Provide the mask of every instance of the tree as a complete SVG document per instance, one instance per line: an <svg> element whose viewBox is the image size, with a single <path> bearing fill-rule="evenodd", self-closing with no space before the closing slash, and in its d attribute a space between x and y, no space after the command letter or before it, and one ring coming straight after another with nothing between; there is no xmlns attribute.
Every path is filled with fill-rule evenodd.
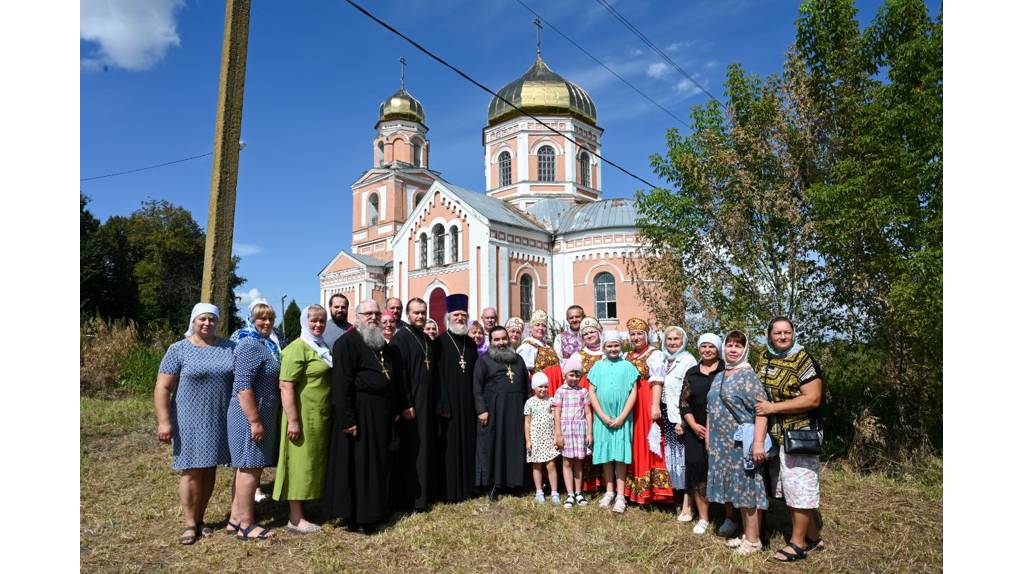
<svg viewBox="0 0 1024 574"><path fill-rule="evenodd" d="M283 324L284 332L282 333L289 341L298 339L301 333L301 326L300 319L301 311L293 298L284 313Z"/></svg>

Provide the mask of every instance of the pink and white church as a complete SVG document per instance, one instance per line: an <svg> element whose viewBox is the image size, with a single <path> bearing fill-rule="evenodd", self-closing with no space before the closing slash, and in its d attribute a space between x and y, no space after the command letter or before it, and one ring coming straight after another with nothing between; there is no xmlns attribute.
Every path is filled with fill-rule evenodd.
<svg viewBox="0 0 1024 574"><path fill-rule="evenodd" d="M483 308L495 306L503 323L512 315L526 319L538 308L560 321L569 305L578 304L608 327L624 332L626 320L632 316L649 317L627 268L627 259L636 256L641 239L635 226L636 209L631 199L602 199L602 162L593 153L600 153L602 134L595 104L586 91L552 71L538 54L535 63L520 77L499 90L502 97L574 139L577 143L552 132L496 97L490 102L483 134L484 192L474 191L445 180L430 165L430 143L423 105L403 87L381 103L373 144L373 165L352 184L352 248L342 249L319 273L322 305L333 293L344 293L352 303L371 298L383 304L386 297L421 298L428 302L430 316L443 326L444 298L449 293L467 293L470 317L478 317Z"/></svg>

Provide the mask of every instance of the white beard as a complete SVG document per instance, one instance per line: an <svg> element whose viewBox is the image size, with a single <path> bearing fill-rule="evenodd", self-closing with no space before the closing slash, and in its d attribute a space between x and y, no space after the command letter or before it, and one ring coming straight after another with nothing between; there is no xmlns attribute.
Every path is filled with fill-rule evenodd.
<svg viewBox="0 0 1024 574"><path fill-rule="evenodd" d="M381 349L386 344L382 331L379 327L373 327L366 325L357 325L356 328L359 333L362 337L367 346L376 351Z"/></svg>
<svg viewBox="0 0 1024 574"><path fill-rule="evenodd" d="M447 325L447 330L453 334L462 336L468 334L468 324L463 323L461 324L449 321L445 324Z"/></svg>

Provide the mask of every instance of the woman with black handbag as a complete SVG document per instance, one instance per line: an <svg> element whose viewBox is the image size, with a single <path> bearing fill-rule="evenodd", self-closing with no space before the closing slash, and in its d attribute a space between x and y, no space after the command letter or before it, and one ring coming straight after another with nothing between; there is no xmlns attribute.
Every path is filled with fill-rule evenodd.
<svg viewBox="0 0 1024 574"><path fill-rule="evenodd" d="M777 317L770 322L767 331L767 347L760 357L758 373L770 401L761 401L755 406L757 415L770 415L769 432L775 442L781 446L778 457L770 460L768 467L769 488L771 496L784 498L791 517L792 531L787 546L777 551L773 558L783 562L792 562L805 558L808 551L823 549L815 517L820 497L819 479L821 444L821 426L819 410L823 395L823 386L820 367L814 358L795 341L795 329L791 320L785 317Z"/></svg>

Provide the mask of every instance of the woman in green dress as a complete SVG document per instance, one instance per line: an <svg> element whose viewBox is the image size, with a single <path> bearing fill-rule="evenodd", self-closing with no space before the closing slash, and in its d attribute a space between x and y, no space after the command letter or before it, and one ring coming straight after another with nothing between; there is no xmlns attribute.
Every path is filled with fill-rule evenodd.
<svg viewBox="0 0 1024 574"><path fill-rule="evenodd" d="M289 500L289 515L288 530L302 534L320 532L320 526L306 520L303 513L303 501L317 499L323 494L328 452L330 424L330 383L332 363L331 351L322 337L328 318L326 310L318 304L305 307L300 317L301 336L286 347L281 354L280 386L283 410L281 426L287 430L281 434L280 452L273 496L275 500Z"/></svg>

